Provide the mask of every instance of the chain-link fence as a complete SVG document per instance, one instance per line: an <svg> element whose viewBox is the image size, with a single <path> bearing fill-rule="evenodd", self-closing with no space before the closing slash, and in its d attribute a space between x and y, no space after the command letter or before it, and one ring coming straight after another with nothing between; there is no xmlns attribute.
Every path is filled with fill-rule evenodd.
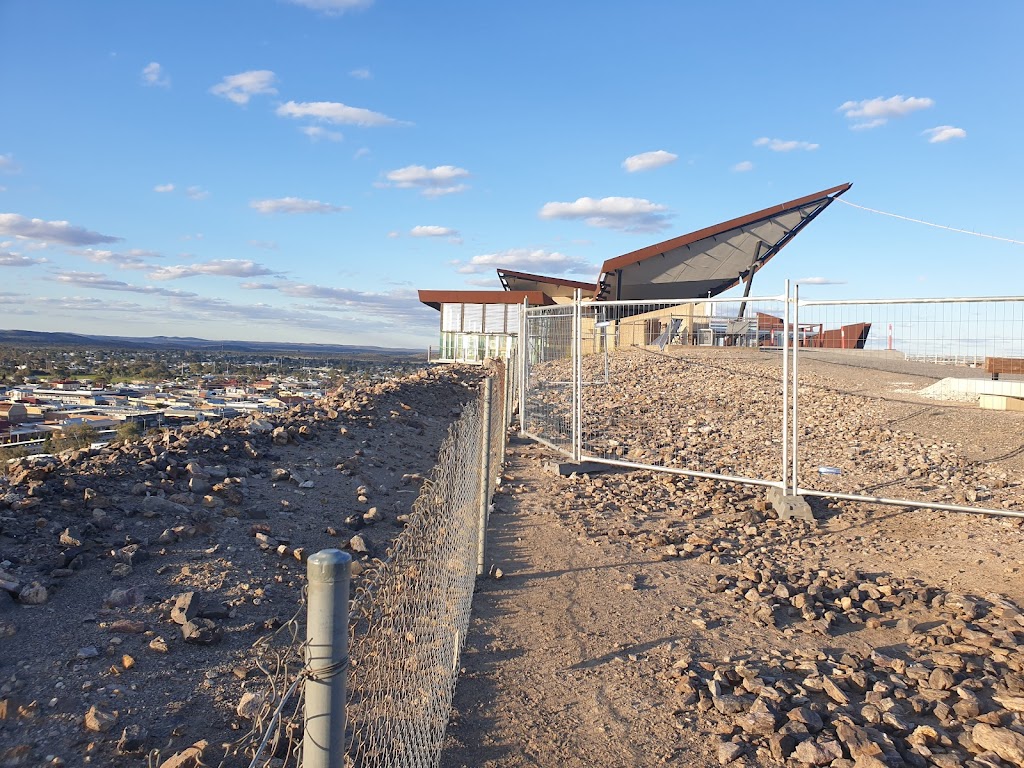
<svg viewBox="0 0 1024 768"><path fill-rule="evenodd" d="M443 441L435 467L424 482L404 528L381 559L362 561L362 573L353 579L348 615L348 659L328 673L347 675L343 765L364 768L430 767L438 765L460 663L460 655L468 626L486 512L501 465L510 411L506 401L512 382L506 370L515 368L515 359L507 363L492 361L488 381L478 398L465 407ZM251 767L304 765L301 754L303 709L301 680L319 675L307 669L297 675L306 648L298 631L291 631L273 654L266 653L271 689L263 699L260 717L262 738L248 737Z"/></svg>

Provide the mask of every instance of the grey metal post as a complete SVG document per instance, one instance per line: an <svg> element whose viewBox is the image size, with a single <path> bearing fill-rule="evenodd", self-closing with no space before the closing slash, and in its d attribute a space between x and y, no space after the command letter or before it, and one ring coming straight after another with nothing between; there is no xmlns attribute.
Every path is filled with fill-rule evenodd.
<svg viewBox="0 0 1024 768"><path fill-rule="evenodd" d="M582 291L578 287L574 292L572 336L572 376L573 390L572 405L573 409L572 432L572 457L574 462L578 464L581 460L582 434L582 420L581 416L582 402Z"/></svg>
<svg viewBox="0 0 1024 768"><path fill-rule="evenodd" d="M490 455L491 403L491 380L489 377L484 380L481 429L482 433L481 444L481 474L479 492L479 534L478 543L477 576L483 575L485 566L486 531L490 498L490 476L491 472Z"/></svg>
<svg viewBox="0 0 1024 768"><path fill-rule="evenodd" d="M796 336L794 340L792 367L793 378L792 395L792 448L791 452L792 472L792 494L799 495L798 474L798 397L799 389L798 366L800 344L799 313L799 283L794 285L794 324Z"/></svg>
<svg viewBox="0 0 1024 768"><path fill-rule="evenodd" d="M302 768L334 768L343 764L345 747L345 717L348 647L349 586L351 555L336 549L325 549L309 557L307 563L308 590L306 668Z"/></svg>
<svg viewBox="0 0 1024 768"><path fill-rule="evenodd" d="M520 367L519 382L519 419L521 432L527 432L526 411L526 398L528 382L529 350L527 311L529 307L528 299L524 299L520 315L519 354L518 362Z"/></svg>
<svg viewBox="0 0 1024 768"><path fill-rule="evenodd" d="M789 412L789 363L790 305L790 281L786 278L785 285L782 355L783 402L782 407L782 496L788 495L788 485L789 469L788 456L789 434L788 428Z"/></svg>

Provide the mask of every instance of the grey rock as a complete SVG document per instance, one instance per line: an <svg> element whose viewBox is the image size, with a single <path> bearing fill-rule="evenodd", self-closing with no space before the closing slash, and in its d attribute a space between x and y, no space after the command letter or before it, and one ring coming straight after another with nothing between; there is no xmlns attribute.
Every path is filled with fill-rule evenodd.
<svg viewBox="0 0 1024 768"><path fill-rule="evenodd" d="M200 645L209 645L214 644L220 641L222 637L222 630L215 622L209 619L201 618L195 618L185 623L182 627L182 632L185 642Z"/></svg>

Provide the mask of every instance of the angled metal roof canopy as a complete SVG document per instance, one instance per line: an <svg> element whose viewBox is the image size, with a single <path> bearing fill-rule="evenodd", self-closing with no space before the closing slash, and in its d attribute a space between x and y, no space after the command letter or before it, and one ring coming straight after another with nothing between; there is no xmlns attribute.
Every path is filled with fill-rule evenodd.
<svg viewBox="0 0 1024 768"><path fill-rule="evenodd" d="M757 271L819 214L852 186L847 183L631 252L604 262L599 282L598 298L606 300L635 300L701 298L718 295Z"/></svg>
<svg viewBox="0 0 1024 768"><path fill-rule="evenodd" d="M503 286L508 291L532 291L539 290L552 297L561 297L572 298L576 289L581 289L585 298L593 297L597 289L597 284L577 281L556 277L551 277L498 268L497 272Z"/></svg>

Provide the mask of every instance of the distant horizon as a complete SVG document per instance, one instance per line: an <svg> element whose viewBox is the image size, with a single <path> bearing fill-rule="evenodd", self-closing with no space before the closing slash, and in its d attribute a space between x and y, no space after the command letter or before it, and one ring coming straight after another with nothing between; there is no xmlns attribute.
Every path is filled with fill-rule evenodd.
<svg viewBox="0 0 1024 768"><path fill-rule="evenodd" d="M1024 168L1018 133L1024 107L992 72L1014 72L1024 4L1002 0L978 8L951 0L927 4L823 4L788 14L768 5L658 2L563 4L525 0L515 6L447 0L419 4L389 0L255 0L243 3L0 2L0 80L11 117L0 124L0 322L48 333L75 327L95 334L188 337L422 348L437 343L438 313L419 303L416 290L500 289L495 267L592 282L607 259L849 181L854 186L758 273L757 291L778 296L786 278L812 285L821 299L887 298L1019 293L1024 227L1015 202Z"/></svg>

